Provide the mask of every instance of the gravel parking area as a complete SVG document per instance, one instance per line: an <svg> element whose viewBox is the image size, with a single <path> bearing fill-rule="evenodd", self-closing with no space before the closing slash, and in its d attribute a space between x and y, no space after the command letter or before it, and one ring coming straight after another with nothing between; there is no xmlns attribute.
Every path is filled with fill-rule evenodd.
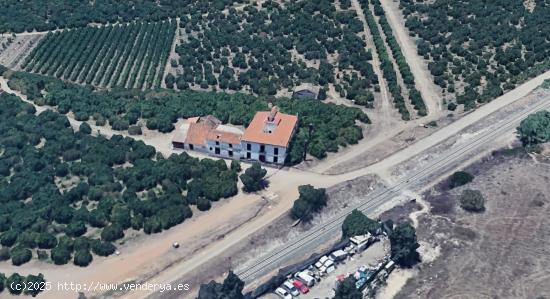
<svg viewBox="0 0 550 299"><path fill-rule="evenodd" d="M353 256L340 263L338 263L335 271L325 276L314 286L310 289L309 293L300 295L299 298L323 299L328 298L332 298L334 295L334 290L336 279L336 277L342 274L350 274L355 272L360 266L374 266L380 262L384 257L386 253L389 253L390 246L388 238L382 238L381 241L374 243L364 251ZM261 297L263 299L270 299L281 298L274 294L267 294Z"/></svg>

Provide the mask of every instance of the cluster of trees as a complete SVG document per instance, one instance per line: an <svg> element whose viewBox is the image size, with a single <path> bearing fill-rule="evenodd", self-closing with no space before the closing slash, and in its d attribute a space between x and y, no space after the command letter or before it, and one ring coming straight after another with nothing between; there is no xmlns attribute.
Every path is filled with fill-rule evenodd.
<svg viewBox="0 0 550 299"><path fill-rule="evenodd" d="M138 19L150 21L164 20L170 17L175 17L197 12L204 13L223 10L226 6L246 2L241 0L229 0L195 1L190 0L170 1L140 0L129 2L122 2L114 0L98 0L93 2L82 0L59 0L54 3L35 0L29 1L7 0L3 3L3 13L0 17L0 33L11 32L36 31L45 31L60 28L84 27L91 23L103 23L130 22Z"/></svg>
<svg viewBox="0 0 550 299"><path fill-rule="evenodd" d="M518 136L524 147L531 149L536 146L540 144L545 143L550 141L550 111L539 111L528 116L526 119L522 120L517 130Z"/></svg>
<svg viewBox="0 0 550 299"><path fill-rule="evenodd" d="M460 205L464 210L472 212L482 212L486 209L484 205L485 201L483 196L481 192L477 190L466 189L462 193L459 199Z"/></svg>
<svg viewBox="0 0 550 299"><path fill-rule="evenodd" d="M434 78L434 82L451 93L455 93L457 103L465 105L466 109L474 108L476 104L489 101L529 78L550 68L550 45L547 39L550 34L550 29L546 22L550 13L550 4L546 1L536 1L532 8L528 8L522 1L510 0L484 2L468 0L450 1L431 1L401 0L400 4L407 19L406 25L413 34L420 38L418 53L430 62L429 68ZM464 89L455 90L458 83L464 83Z"/></svg>
<svg viewBox="0 0 550 299"><path fill-rule="evenodd" d="M299 219L303 221L308 221L312 219L315 213L320 212L327 204L328 197L324 188L317 189L310 185L303 185L298 187L299 193L299 198L295 201L291 210L291 217L294 219Z"/></svg>
<svg viewBox="0 0 550 299"><path fill-rule="evenodd" d="M356 288L356 284L357 280L352 276L349 276L339 283L335 291L335 295L332 299L360 299L364 298L361 290Z"/></svg>
<svg viewBox="0 0 550 299"><path fill-rule="evenodd" d="M395 60L398 66L400 73L409 92L408 94L410 102L411 102L418 115L423 116L427 115L427 109L420 93L416 88L414 77L397 41L394 36L393 31L387 20L385 13L381 5L379 0L370 0L374 7L374 12L379 18L379 23L384 33L386 42L389 46Z"/></svg>
<svg viewBox="0 0 550 299"><path fill-rule="evenodd" d="M91 136L83 125L80 132L74 132L67 118L49 109L35 116L35 108L12 95L2 93L0 97L3 106L0 112L0 243L5 248L0 251L0 256L4 260L10 259L15 266L30 261L34 248L39 258L50 256L54 264L66 264L72 259L74 265L87 266L92 260L92 252L103 257L112 254L116 249L111 243L123 238L127 229L142 230L147 234L156 233L170 228L193 216L189 205L197 205L205 201L216 201L237 194L237 167L229 168L223 160L199 159L183 154L166 158L156 152L154 148L134 139L118 135L108 138ZM99 232L100 239L91 236L95 231Z"/></svg>
<svg viewBox="0 0 550 299"><path fill-rule="evenodd" d="M18 273L14 273L8 277L4 274L0 272L0 295L5 289L12 295L17 296L21 294L28 295L34 297L38 295L41 292L46 289L46 283L43 274L34 275L30 274L26 276L22 276Z"/></svg>
<svg viewBox="0 0 550 299"><path fill-rule="evenodd" d="M164 132L171 132L177 119L212 114L225 123L247 126L256 112L268 110L269 103L279 106L282 112L299 115L298 128L290 147L288 163L295 164L302 161L306 143L309 154L320 159L325 157L327 152L337 152L340 146L355 144L363 137L361 128L355 122L371 123L368 116L359 109L316 101L298 101L286 98L265 98L237 93L233 94L206 92L185 91L175 92L166 90L164 93L130 90L95 91L91 88L63 82L59 80L39 75L19 72L10 75L9 84L11 88L18 90L27 95L34 103L55 106L60 113L72 112L77 120L86 121L94 120L96 125L109 125L116 130L127 130L131 126L136 125L139 119L145 119L147 128ZM315 129L309 137L309 128L310 123ZM46 91L45 97L40 91Z"/></svg>
<svg viewBox="0 0 550 299"><path fill-rule="evenodd" d="M246 192L254 192L262 190L267 187L267 182L265 179L265 175L267 174L267 170L263 169L259 162L254 162L252 166L246 169L244 173L240 175L241 182L243 183L243 190Z"/></svg>
<svg viewBox="0 0 550 299"><path fill-rule="evenodd" d="M151 23L135 22L130 24L95 27L89 27L48 33L26 58L22 66L26 71L38 73L80 83L92 84L98 86L114 87L143 88L160 87L165 65L168 58L176 27L175 20Z"/></svg>
<svg viewBox="0 0 550 299"><path fill-rule="evenodd" d="M414 227L408 223L402 223L393 228L389 233L389 237L391 246L391 257L393 261L397 264L404 267L409 267L415 264L420 260L420 256L417 250L419 246L417 241L416 232Z"/></svg>
<svg viewBox="0 0 550 299"><path fill-rule="evenodd" d="M244 298L242 291L244 287L244 283L237 275L230 271L227 276L222 283L211 281L206 284L201 284L198 295L197 299L240 299Z"/></svg>
<svg viewBox="0 0 550 299"><path fill-rule="evenodd" d="M355 209L346 217L342 225L342 234L343 238L347 238L359 235L363 235L367 233L376 234L381 227L380 223L376 221L371 219L359 210Z"/></svg>
<svg viewBox="0 0 550 299"><path fill-rule="evenodd" d="M266 1L259 10L255 5L246 5L243 10L230 9L229 14L219 11L205 15L199 12L181 18L181 30L186 32L176 50L180 57L174 64L180 65L184 71L176 77L168 75L165 80L169 88L187 89L191 86L195 87L250 92L261 95L275 95L280 89L290 89L304 82L308 82L327 87L332 83L343 96L353 100L367 97L367 91L377 84L378 80L370 63L372 56L365 49L365 42L356 34L362 30L362 25L353 10L338 11L331 0L306 0L304 1L291 1L283 6L275 1ZM344 71L354 75L335 76L335 72ZM329 55L336 55L336 62L329 62ZM310 66L308 62L319 62L319 67Z"/></svg>
<svg viewBox="0 0 550 299"><path fill-rule="evenodd" d="M400 114L403 120L410 120L411 116L406 106L404 97L403 97L401 88L397 80L397 74L390 58L390 54L382 38L382 36L375 18L369 7L369 0L361 0L360 2L365 9L364 11L367 23L372 34L374 42L380 61L383 74L385 79L388 84L388 87L393 99L394 104Z"/></svg>

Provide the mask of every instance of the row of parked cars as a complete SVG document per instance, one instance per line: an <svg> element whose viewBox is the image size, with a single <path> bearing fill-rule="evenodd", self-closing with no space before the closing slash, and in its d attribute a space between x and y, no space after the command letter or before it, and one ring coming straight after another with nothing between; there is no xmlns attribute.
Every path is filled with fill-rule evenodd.
<svg viewBox="0 0 550 299"><path fill-rule="evenodd" d="M327 255L321 257L313 264L309 266L306 270L298 272L293 275L279 287L275 290L275 294L284 299L290 299L309 292L309 288L315 285L315 283L320 281L322 277L336 270L336 265L346 259L347 257L364 250L377 239L369 234L365 235L352 237L348 245L342 249L335 250L327 256Z"/></svg>

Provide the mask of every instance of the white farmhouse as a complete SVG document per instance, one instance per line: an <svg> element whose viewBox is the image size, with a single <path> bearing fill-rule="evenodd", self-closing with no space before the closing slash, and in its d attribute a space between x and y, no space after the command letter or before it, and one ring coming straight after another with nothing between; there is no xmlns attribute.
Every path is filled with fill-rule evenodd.
<svg viewBox="0 0 550 299"><path fill-rule="evenodd" d="M298 120L297 116L280 113L275 105L270 111L257 112L244 133L237 128L224 125L214 116L196 117L188 119L177 131L172 141L173 147L204 152L210 155L226 158L251 160L282 165L285 161L290 141L295 131Z"/></svg>
<svg viewBox="0 0 550 299"><path fill-rule="evenodd" d="M257 112L255 116L245 131L241 139L242 153L243 159L252 160L263 162L278 164L284 164L291 139L295 131L298 120L297 116L280 113L275 105L269 112Z"/></svg>

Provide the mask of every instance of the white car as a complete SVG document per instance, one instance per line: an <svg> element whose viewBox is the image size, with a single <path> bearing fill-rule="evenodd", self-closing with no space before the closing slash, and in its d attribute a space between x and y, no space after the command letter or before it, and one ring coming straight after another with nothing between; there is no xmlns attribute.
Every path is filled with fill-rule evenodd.
<svg viewBox="0 0 550 299"><path fill-rule="evenodd" d="M292 296L288 291L281 287L279 287L275 290L275 294L276 294L280 297L284 299L292 299Z"/></svg>
<svg viewBox="0 0 550 299"><path fill-rule="evenodd" d="M299 295L300 293L296 287L294 286L292 281L288 280L284 282L283 287L294 297L300 296Z"/></svg>

